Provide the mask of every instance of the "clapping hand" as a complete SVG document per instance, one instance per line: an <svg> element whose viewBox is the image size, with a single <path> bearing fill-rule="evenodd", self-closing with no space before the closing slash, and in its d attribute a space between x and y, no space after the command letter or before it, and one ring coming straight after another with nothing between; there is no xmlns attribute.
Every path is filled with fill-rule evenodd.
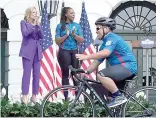
<svg viewBox="0 0 156 118"><path fill-rule="evenodd" d="M69 36L70 31L68 30L70 29L66 28L66 34Z"/></svg>
<svg viewBox="0 0 156 118"><path fill-rule="evenodd" d="M35 16L34 26L35 25L39 25L39 16Z"/></svg>
<svg viewBox="0 0 156 118"><path fill-rule="evenodd" d="M71 35L74 37L76 36L75 32L75 28L74 27L72 31L70 31L66 26L66 33L68 36Z"/></svg>
<svg viewBox="0 0 156 118"><path fill-rule="evenodd" d="M75 27L72 31L72 36L75 37L76 36L75 31Z"/></svg>

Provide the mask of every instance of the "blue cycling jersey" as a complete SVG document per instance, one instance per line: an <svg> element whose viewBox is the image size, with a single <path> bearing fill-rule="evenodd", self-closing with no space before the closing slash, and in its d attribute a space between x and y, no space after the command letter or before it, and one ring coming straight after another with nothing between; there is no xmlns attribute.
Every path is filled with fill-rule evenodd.
<svg viewBox="0 0 156 118"><path fill-rule="evenodd" d="M138 73L137 72L137 67L136 60L131 50L128 45L121 37L116 34L112 32L110 32L110 33L106 35L103 39L103 43L100 48L99 50L109 49L108 50L112 53L106 58L111 66L115 65L120 64L124 66L131 72L134 74ZM97 60L101 63L104 61L104 58L102 58Z"/></svg>
<svg viewBox="0 0 156 118"><path fill-rule="evenodd" d="M69 50L73 50L77 49L77 42L72 35L72 30L75 30L75 34L79 36L83 37L82 29L81 28L79 24L74 22L70 23L66 23L65 26L65 27L69 29L70 33L67 39L65 39L65 41L60 44L59 47L61 47L63 49ZM61 28L62 24L63 23L61 23L57 25L56 30L56 36L54 37L59 38L63 36L66 35L66 30L64 30Z"/></svg>

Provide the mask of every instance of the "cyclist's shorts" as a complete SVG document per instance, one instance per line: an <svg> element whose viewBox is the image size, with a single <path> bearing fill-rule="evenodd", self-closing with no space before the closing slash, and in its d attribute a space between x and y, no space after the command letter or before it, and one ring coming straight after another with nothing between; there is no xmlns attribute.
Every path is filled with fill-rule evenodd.
<svg viewBox="0 0 156 118"><path fill-rule="evenodd" d="M121 81L127 79L131 79L136 75L132 73L127 69L127 68L121 65L113 65L115 66L111 66L100 71L97 73L100 74L102 76L111 78L112 79L115 81Z"/></svg>

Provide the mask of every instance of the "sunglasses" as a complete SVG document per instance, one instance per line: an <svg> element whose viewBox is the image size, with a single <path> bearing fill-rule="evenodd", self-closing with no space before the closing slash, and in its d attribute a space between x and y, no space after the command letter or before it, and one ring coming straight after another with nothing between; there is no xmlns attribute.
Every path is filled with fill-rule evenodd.
<svg viewBox="0 0 156 118"><path fill-rule="evenodd" d="M96 29L97 31L101 29L103 27L97 27Z"/></svg>

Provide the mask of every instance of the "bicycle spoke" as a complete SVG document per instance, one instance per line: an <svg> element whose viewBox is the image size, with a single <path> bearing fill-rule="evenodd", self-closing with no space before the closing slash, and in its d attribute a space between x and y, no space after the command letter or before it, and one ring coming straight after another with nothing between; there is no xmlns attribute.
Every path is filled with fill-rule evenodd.
<svg viewBox="0 0 156 118"><path fill-rule="evenodd" d="M82 92L80 96L76 102L75 99L77 95L77 89L70 86L68 87L66 87L55 90L45 97L41 107L41 116L46 117L80 117L90 117L94 116L94 112L93 107L94 109L92 102L88 96L89 95L84 92Z"/></svg>

